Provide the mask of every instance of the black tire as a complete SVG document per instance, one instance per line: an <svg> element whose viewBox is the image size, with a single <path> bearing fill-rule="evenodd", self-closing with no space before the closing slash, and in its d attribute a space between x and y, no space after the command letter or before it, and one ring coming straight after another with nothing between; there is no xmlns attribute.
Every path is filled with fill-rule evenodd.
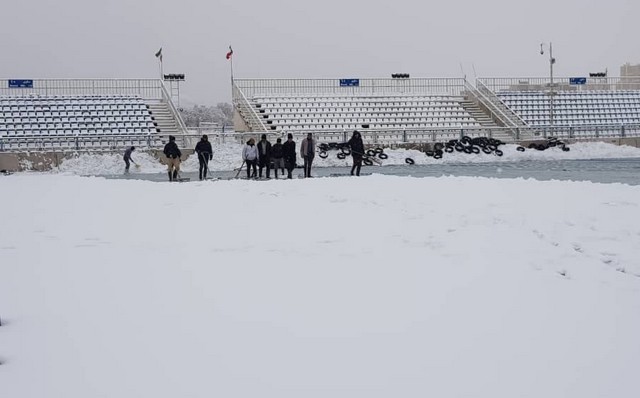
<svg viewBox="0 0 640 398"><path fill-rule="evenodd" d="M563 146L562 149L562 151L567 152L571 151L570 150L570 148L566 146Z"/></svg>
<svg viewBox="0 0 640 398"><path fill-rule="evenodd" d="M373 161L371 159L367 158L363 158L363 164L368 165L366 166L370 166L373 165Z"/></svg>
<svg viewBox="0 0 640 398"><path fill-rule="evenodd" d="M494 151L492 150L487 146L482 148L482 152L486 154L490 154Z"/></svg>
<svg viewBox="0 0 640 398"><path fill-rule="evenodd" d="M341 149L342 154L347 155L345 156L351 155L351 149L347 146L343 146Z"/></svg>
<svg viewBox="0 0 640 398"><path fill-rule="evenodd" d="M329 145L325 143L323 143L318 146L318 147L320 150L321 151L328 151L329 149Z"/></svg>
<svg viewBox="0 0 640 398"><path fill-rule="evenodd" d="M459 143L458 142L455 146L455 150L458 152L464 152L464 150L465 146L463 144Z"/></svg>
<svg viewBox="0 0 640 398"><path fill-rule="evenodd" d="M319 157L323 159L326 159L328 157L328 153L325 151L320 151L319 153Z"/></svg>
<svg viewBox="0 0 640 398"><path fill-rule="evenodd" d="M538 145L534 143L530 143L528 147L530 149L537 149Z"/></svg>
<svg viewBox="0 0 640 398"><path fill-rule="evenodd" d="M384 151L384 149L380 147L378 147L374 149L374 152L377 154L383 153Z"/></svg>
<svg viewBox="0 0 640 398"><path fill-rule="evenodd" d="M435 151L441 150L440 151L444 149L444 144L440 143L437 143L433 146L434 150Z"/></svg>
<svg viewBox="0 0 640 398"><path fill-rule="evenodd" d="M340 146L339 145L338 143L330 143L329 142L328 147L332 149L336 149Z"/></svg>
<svg viewBox="0 0 640 398"><path fill-rule="evenodd" d="M443 151L439 149L437 150L435 150L434 153L434 157L438 155L441 157L443 156Z"/></svg>
<svg viewBox="0 0 640 398"><path fill-rule="evenodd" d="M434 155L434 151L425 151L426 156L431 157L435 156Z"/></svg>
<svg viewBox="0 0 640 398"><path fill-rule="evenodd" d="M344 153L341 152L337 154L337 158L341 160L344 160L345 159L347 155Z"/></svg>
<svg viewBox="0 0 640 398"><path fill-rule="evenodd" d="M495 151L496 150L498 146L494 144L490 143L488 146L487 144L487 148L493 151Z"/></svg>
<svg viewBox="0 0 640 398"><path fill-rule="evenodd" d="M555 147L557 145L557 141L549 141L547 145L549 146L547 147Z"/></svg>
<svg viewBox="0 0 640 398"><path fill-rule="evenodd" d="M434 159L442 159L443 155L441 154L436 153L435 155L434 153Z"/></svg>
<svg viewBox="0 0 640 398"><path fill-rule="evenodd" d="M525 148L521 146L519 146L515 149L520 152L525 152Z"/></svg>
<svg viewBox="0 0 640 398"><path fill-rule="evenodd" d="M467 154L471 154L472 152L472 147L470 146L466 146L468 147L464 147L464 152Z"/></svg>
<svg viewBox="0 0 640 398"><path fill-rule="evenodd" d="M472 153L477 154L481 153L480 152L480 148L476 146L471 146L470 148Z"/></svg>
<svg viewBox="0 0 640 398"><path fill-rule="evenodd" d="M372 157L376 155L376 152L375 151L370 149L371 150L367 150L366 153L367 156Z"/></svg>
<svg viewBox="0 0 640 398"><path fill-rule="evenodd" d="M406 158L405 161L406 164L413 165L415 164L415 161L411 158Z"/></svg>
<svg viewBox="0 0 640 398"><path fill-rule="evenodd" d="M383 160L388 159L388 155L384 153L379 153L378 156L378 158Z"/></svg>
<svg viewBox="0 0 640 398"><path fill-rule="evenodd" d="M503 156L503 152L501 150L497 149L494 152L494 154L500 157Z"/></svg>
<svg viewBox="0 0 640 398"><path fill-rule="evenodd" d="M447 145L446 147L445 145L444 151L447 153L451 153L455 151L453 150L455 150L453 146L452 146Z"/></svg>
<svg viewBox="0 0 640 398"><path fill-rule="evenodd" d="M546 145L540 144L536 146L536 149L540 151L543 151L547 149L548 147Z"/></svg>

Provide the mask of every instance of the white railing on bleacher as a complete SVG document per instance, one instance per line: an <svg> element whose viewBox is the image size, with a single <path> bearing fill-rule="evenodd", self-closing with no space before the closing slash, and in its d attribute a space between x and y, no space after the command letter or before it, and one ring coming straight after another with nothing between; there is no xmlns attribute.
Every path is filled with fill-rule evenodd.
<svg viewBox="0 0 640 398"><path fill-rule="evenodd" d="M322 79L234 79L235 85L249 98L258 95L282 95L286 96L299 95L368 95L410 94L423 95L450 95L459 96L464 90L465 78L365 78L359 79L359 86L340 86L340 79L320 78Z"/></svg>
<svg viewBox="0 0 640 398"><path fill-rule="evenodd" d="M163 82L161 80L161 88L162 100L169 105L169 110L174 118L176 120L179 134L184 135L188 133L187 128L180 114L175 106L167 89Z"/></svg>
<svg viewBox="0 0 640 398"><path fill-rule="evenodd" d="M467 82L465 82L468 92L474 96L491 114L492 118L500 120L505 127L513 127L526 126L527 124L516 114L509 109L496 97L494 93L489 90L480 82L476 82L476 87L474 87Z"/></svg>
<svg viewBox="0 0 640 398"><path fill-rule="evenodd" d="M139 96L144 99L153 100L160 100L163 98L162 89L162 81L159 79L33 79L33 88L9 88L9 79L0 79L0 96L15 97L21 97L33 95L47 96Z"/></svg>
<svg viewBox="0 0 640 398"><path fill-rule="evenodd" d="M609 91L628 90L640 90L640 76L634 76L632 77L586 77L586 84L571 84L570 77L554 77L554 83L553 88L557 91L588 91L593 90L600 91L605 90ZM519 78L478 78L476 81L481 83L495 93L502 91L546 91L550 89L550 81L549 77L523 77Z"/></svg>
<svg viewBox="0 0 640 398"><path fill-rule="evenodd" d="M31 137L20 136L0 137L0 152L18 152L41 151L64 152L106 152L123 151L127 146L134 145L143 149L161 149L167 141L167 137L154 134L110 134L102 135L29 136ZM514 128L482 127L467 128L371 130L360 130L366 145L389 145L443 142L465 136L498 138L507 142L520 142L516 139L504 139ZM566 126L516 127L519 136L534 140L552 137L579 140L617 139L628 137L640 137L640 124L625 124L619 125ZM325 130L321 131L303 131L292 133L296 141L302 140L309 132L320 142L343 142L349 139L352 132L343 130ZM228 133L207 133L212 144L236 143L243 144L250 138L257 138L264 132ZM196 135L190 132L184 135L188 144L181 147L192 150L201 136L199 131ZM269 139L284 138L281 133L267 132Z"/></svg>
<svg viewBox="0 0 640 398"><path fill-rule="evenodd" d="M246 97L245 93L236 85L234 80L232 87L233 105L245 119L250 126L251 129L255 131L256 129L262 132L266 132L267 129L261 118L258 116L254 108Z"/></svg>

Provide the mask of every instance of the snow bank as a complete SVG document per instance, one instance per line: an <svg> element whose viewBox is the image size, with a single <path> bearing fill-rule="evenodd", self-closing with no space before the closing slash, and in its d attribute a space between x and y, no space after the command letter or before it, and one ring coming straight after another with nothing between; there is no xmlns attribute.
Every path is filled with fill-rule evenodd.
<svg viewBox="0 0 640 398"><path fill-rule="evenodd" d="M529 150L522 152L516 151L516 145L504 145L499 148L505 153L501 158L493 154L465 154L457 152L445 153L443 158L439 160L426 156L422 151L399 149L385 151L389 158L383 161L383 165L404 165L407 157L413 158L416 164L467 163L496 162L508 162L538 160L621 158L635 158L640 157L640 149L627 146L621 146L605 143L578 143L570 146L571 152L564 152L557 148L551 148L545 151ZM96 155L83 154L78 157L64 161L58 169L58 171L80 175L108 175L121 174L125 168L120 154ZM241 157L242 145L229 143L214 146L213 160L209 164L210 169L216 171L231 170L240 166L242 162ZM137 173L157 173L166 169L158 160L147 154L141 153L134 153L134 159L143 166L139 169L131 169ZM346 166L352 163L351 156L342 161L336 157L338 151L331 150L327 159L316 158L314 165L318 167L339 166ZM198 171L198 160L196 156L191 156L182 165L183 171Z"/></svg>
<svg viewBox="0 0 640 398"><path fill-rule="evenodd" d="M378 397L636 397L640 350L640 186L468 178L419 178L380 176L256 182L240 180L178 184L26 174L1 178L0 205L7 211L0 234L0 316L6 324L0 327L0 381L2 396L23 398L118 397Z"/></svg>

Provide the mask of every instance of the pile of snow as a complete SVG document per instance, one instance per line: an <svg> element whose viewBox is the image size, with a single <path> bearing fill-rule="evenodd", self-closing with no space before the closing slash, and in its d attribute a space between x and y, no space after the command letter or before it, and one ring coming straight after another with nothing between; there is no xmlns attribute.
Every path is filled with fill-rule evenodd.
<svg viewBox="0 0 640 398"><path fill-rule="evenodd" d="M0 203L6 212L0 234L0 329L0 384L3 397L78 397L345 397L636 397L640 352L640 186L453 177L419 179L387 176L255 182L240 180L178 184L54 175L21 175L3 177Z"/></svg>
<svg viewBox="0 0 640 398"><path fill-rule="evenodd" d="M501 157L491 154L444 153L443 158L438 160L431 157L427 157L425 153L417 150L397 149L385 149L388 159L383 161L383 165L404 165L407 157L412 158L416 164L421 165L448 163L470 163L507 162L539 160L588 159L613 158L629 158L640 157L640 149L628 146L619 146L606 143L597 142L593 143L579 143L570 145L571 152L564 152L559 148L552 148L542 151L528 149L524 152L518 152L515 145L504 145L499 147L505 154ZM111 175L120 174L125 170L121 154L82 154L77 157L66 160L59 166L58 171L80 175ZM241 155L243 145L234 143L227 143L213 146L213 159L209 164L209 168L214 171L232 170L238 168L242 163ZM160 161L149 154L137 152L133 154L133 159L141 165L140 169L131 169L137 173L156 173L165 171L165 167ZM336 157L339 151L331 150L327 159L322 159L317 155L313 166L320 167L338 167L349 166L353 163L350 155L342 161ZM182 170L190 172L197 171L199 167L197 156L191 156L181 164ZM302 161L298 153L298 161L301 165Z"/></svg>

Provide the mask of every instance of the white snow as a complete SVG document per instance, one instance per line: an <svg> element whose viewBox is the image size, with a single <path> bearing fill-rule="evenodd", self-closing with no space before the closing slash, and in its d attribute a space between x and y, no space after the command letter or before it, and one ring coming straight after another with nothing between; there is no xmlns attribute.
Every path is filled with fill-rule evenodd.
<svg viewBox="0 0 640 398"><path fill-rule="evenodd" d="M617 184L452 177L424 178L381 176L257 182L240 180L178 184L59 175L21 174L0 178L0 207L4 209L0 240L0 396L13 398L128 397L333 397L577 397L637 397L640 350L640 187Z"/></svg>
<svg viewBox="0 0 640 398"><path fill-rule="evenodd" d="M412 158L416 164L504 162L539 160L585 159L616 158L635 158L640 157L640 149L628 146L619 146L606 143L594 142L592 143L577 143L570 146L570 152L564 152L557 148L552 148L545 151L529 150L518 152L515 145L506 145L499 147L505 154L501 157L491 154L483 154L445 153L442 159L438 160L427 156L418 150L392 149L384 150L389 158L383 161L383 165L404 165L407 157ZM122 174L124 170L124 165L121 154L83 154L65 161L57 168L59 172L81 175L109 175ZM241 153L243 146L239 144L227 143L219 145L213 144L213 159L208 166L214 171L235 169L242 164ZM132 168L131 173L156 173L165 171L165 166L148 153L135 152L133 156L134 160L141 165L140 169ZM349 155L344 161L336 158L338 151L331 150L327 159L315 158L314 167L333 166L350 166L353 162ZM198 171L198 160L196 156L190 156L182 165L183 171Z"/></svg>

